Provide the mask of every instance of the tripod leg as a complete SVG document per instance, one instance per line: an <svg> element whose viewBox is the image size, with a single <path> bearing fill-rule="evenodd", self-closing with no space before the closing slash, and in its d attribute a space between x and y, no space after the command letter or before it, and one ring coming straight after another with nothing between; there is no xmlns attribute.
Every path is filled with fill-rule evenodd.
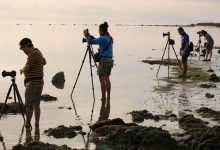
<svg viewBox="0 0 220 150"><path fill-rule="evenodd" d="M25 123L25 119L24 112L22 105L23 107L24 105L19 92L16 84L14 84L14 88L18 98L18 100L22 114L24 121Z"/></svg>
<svg viewBox="0 0 220 150"><path fill-rule="evenodd" d="M12 83L8 91L5 101L4 105L2 107L0 115L0 120L5 106L9 97L12 87L13 84Z"/></svg>
<svg viewBox="0 0 220 150"><path fill-rule="evenodd" d="M162 62L162 61L164 57L165 52L168 45L168 41L169 43L168 39L163 53L159 67L157 72L156 77L158 77L158 75Z"/></svg>
<svg viewBox="0 0 220 150"><path fill-rule="evenodd" d="M84 63L85 61L86 56L89 50L88 47L87 49L84 56L81 66L79 71L75 82L71 93L71 99L74 107L73 96L72 98L73 94L74 91L79 77Z"/></svg>
<svg viewBox="0 0 220 150"><path fill-rule="evenodd" d="M200 61L201 49L201 44L200 42L198 47L199 49L199 59Z"/></svg>
<svg viewBox="0 0 220 150"><path fill-rule="evenodd" d="M95 96L94 87L93 74L91 61L92 57L91 51L90 50L89 55L90 67L91 79L92 85L93 99L93 104L92 109L90 122L92 122L94 108L95 102Z"/></svg>
<svg viewBox="0 0 220 150"><path fill-rule="evenodd" d="M172 44L172 48L174 52L178 62L181 69L183 71L182 65L181 64L176 53L174 48Z"/></svg>
<svg viewBox="0 0 220 150"><path fill-rule="evenodd" d="M97 64L94 59L94 53L93 48L90 44L89 50L90 50L92 55L91 55L94 63L97 69Z"/></svg>
<svg viewBox="0 0 220 150"><path fill-rule="evenodd" d="M15 95L16 92L14 86L13 88L14 94L14 98L15 104L17 100L16 99L16 93Z"/></svg>
<svg viewBox="0 0 220 150"><path fill-rule="evenodd" d="M169 78L169 73L170 65L169 67L170 63L170 44L168 42L168 80Z"/></svg>

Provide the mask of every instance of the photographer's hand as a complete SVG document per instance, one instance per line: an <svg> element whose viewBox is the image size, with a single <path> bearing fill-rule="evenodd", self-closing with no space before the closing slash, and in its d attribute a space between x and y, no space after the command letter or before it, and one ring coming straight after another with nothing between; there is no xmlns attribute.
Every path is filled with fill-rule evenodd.
<svg viewBox="0 0 220 150"><path fill-rule="evenodd" d="M23 71L23 69L18 70L20 71L20 75L22 75Z"/></svg>
<svg viewBox="0 0 220 150"><path fill-rule="evenodd" d="M182 53L181 56L185 56L186 52L187 51L183 50L180 52Z"/></svg>

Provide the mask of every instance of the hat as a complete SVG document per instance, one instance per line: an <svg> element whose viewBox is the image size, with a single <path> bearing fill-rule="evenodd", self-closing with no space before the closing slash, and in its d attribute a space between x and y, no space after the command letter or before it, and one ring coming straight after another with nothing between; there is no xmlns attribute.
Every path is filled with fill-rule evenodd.
<svg viewBox="0 0 220 150"><path fill-rule="evenodd" d="M20 47L29 46L33 46L32 41L28 38L23 38L20 42L20 44L19 42Z"/></svg>

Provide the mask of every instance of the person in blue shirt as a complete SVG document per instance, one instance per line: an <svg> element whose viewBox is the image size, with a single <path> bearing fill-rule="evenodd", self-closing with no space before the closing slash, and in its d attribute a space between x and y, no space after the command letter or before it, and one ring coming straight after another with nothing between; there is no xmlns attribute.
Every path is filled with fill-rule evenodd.
<svg viewBox="0 0 220 150"><path fill-rule="evenodd" d="M113 54L113 39L109 33L108 30L108 24L107 22L103 22L105 23L99 25L99 31L100 37L96 38L92 38L92 37L88 32L84 32L84 35L89 45L95 44L99 45L100 59L99 65L98 66L97 73L99 77L101 86L101 91L102 95L101 100L104 101L110 101L111 84L110 79L111 72L113 65L113 58L112 60Z"/></svg>
<svg viewBox="0 0 220 150"><path fill-rule="evenodd" d="M178 30L178 32L181 36L181 41L180 54L182 57L182 74L178 77L186 77L187 73L188 66L187 61L190 54L189 43L189 37L187 33L186 33L182 27L179 27Z"/></svg>

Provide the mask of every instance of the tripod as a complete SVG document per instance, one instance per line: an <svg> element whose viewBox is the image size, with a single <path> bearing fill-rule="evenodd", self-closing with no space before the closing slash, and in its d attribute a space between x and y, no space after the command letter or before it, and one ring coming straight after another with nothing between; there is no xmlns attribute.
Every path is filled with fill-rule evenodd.
<svg viewBox="0 0 220 150"><path fill-rule="evenodd" d="M95 61L94 60L94 54L93 49L91 45L87 45L87 49L84 56L82 63L80 68L75 82L71 93L71 98L73 106L74 109L76 114L77 114L76 110L75 107L76 109L73 99L73 93L75 89L76 85L78 81L78 79L80 75L81 71L85 61L87 54L89 54L89 56L90 69L91 77L92 86L93 98L93 107L94 109L95 100L94 85L93 78L93 74L92 67L93 67L96 66L97 68L97 65ZM92 58L95 64L94 66L92 64ZM93 112L93 109L92 110Z"/></svg>
<svg viewBox="0 0 220 150"><path fill-rule="evenodd" d="M200 61L201 50L202 46L201 45L201 36L199 34L199 39L195 49L194 51L198 52L199 52L199 59ZM194 53L193 51L193 55L192 53L191 58L191 60Z"/></svg>
<svg viewBox="0 0 220 150"><path fill-rule="evenodd" d="M12 83L10 87L9 88L5 101L3 106L1 110L0 116L0 120L3 112L3 111L8 99L9 99L9 96L12 89L13 87L14 95L14 100L16 104L16 100L18 97L18 100L20 108L23 118L23 119L25 122L24 111L22 107L23 105L24 107L24 105L19 92L17 86L15 82L15 78L13 76L11 80L12 82Z"/></svg>
<svg viewBox="0 0 220 150"><path fill-rule="evenodd" d="M175 41L170 38L170 33L169 32L165 34L164 32L163 37L165 36L169 37L167 38L167 42L162 56L159 67L157 72L156 77L158 77L158 75L163 59L167 48L168 50L168 60L167 58L168 64L167 62L168 68L168 80L169 78L169 72L170 66L169 68L170 60L170 46L171 46L173 50L177 60L181 69L182 70L183 70L180 62L175 51L174 47L173 46L175 43Z"/></svg>

